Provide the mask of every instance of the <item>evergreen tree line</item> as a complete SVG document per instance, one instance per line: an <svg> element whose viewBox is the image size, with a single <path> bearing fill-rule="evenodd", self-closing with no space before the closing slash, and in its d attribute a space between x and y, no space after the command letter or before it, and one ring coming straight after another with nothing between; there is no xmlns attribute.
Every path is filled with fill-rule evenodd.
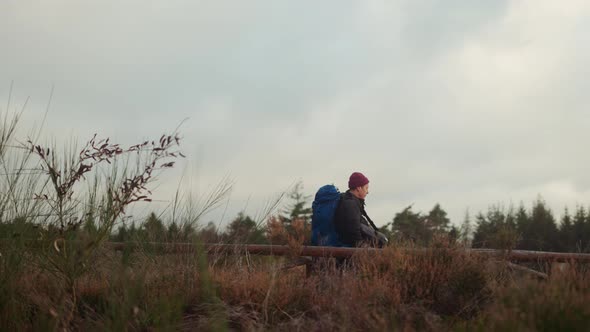
<svg viewBox="0 0 590 332"><path fill-rule="evenodd" d="M491 205L486 212L479 212L473 217L467 212L459 227L448 218L446 211L437 203L428 213L414 212L411 205L396 214L391 221L379 229L393 241L411 242L420 246L430 245L436 238L441 236L469 247L478 248L513 249L544 251L577 252L590 252L590 210L578 205L573 215L566 207L559 221L543 200L539 197L528 210L521 202L519 208ZM209 222L205 227L197 227L193 224L179 224L175 222L166 222L152 212L141 224L121 224L111 236L111 241L193 242L197 238L206 243L241 243L264 244L283 244L292 242L309 243L311 228L311 196L302 195L302 187L299 182L287 197L289 201L285 208L276 215L261 221L256 221L242 211L223 229L219 229L215 223ZM15 236L11 223L0 223L0 236ZM90 233L97 231L93 220L89 218L81 227L81 232ZM18 233L38 233L38 227L32 224L27 227L20 227ZM27 226L28 222L14 220L13 225Z"/></svg>
<svg viewBox="0 0 590 332"><path fill-rule="evenodd" d="M578 206L573 216L566 207L559 222L544 201L538 198L529 210L522 204L517 208L511 207L505 208L499 205L490 206L486 212L479 212L473 217L467 212L459 227L453 224L440 204L436 204L428 213L414 212L411 205L395 215L391 222L381 227L381 231L393 240L403 241L425 246L430 244L438 236L443 236L453 241L475 248L513 249L544 251L579 252L590 252L590 212L582 206ZM224 230L220 230L211 222L205 227L199 230L189 227L180 227L173 223L166 227L162 221L152 214L141 227L137 228L133 225L129 228L121 227L113 237L113 241L123 241L135 239L158 241L186 241L198 235L204 242L245 243L265 244L272 243L287 243L289 237L296 237L298 233L305 233L304 243L309 241L311 214L308 196L301 195L299 187L290 197L293 202L277 217L272 217L265 223L256 222L249 216L241 211Z"/></svg>
<svg viewBox="0 0 590 332"><path fill-rule="evenodd" d="M310 196L304 195L302 183L298 182L287 195L288 203L276 216L271 216L268 220L256 221L244 212L240 212L227 226L224 230L220 230L214 222L209 222L205 227L199 228L195 227L191 224L184 224L180 225L174 222L169 223L168 226L158 217L153 213L149 215L143 224L138 227L133 223L128 227L124 224L120 226L115 234L111 237L112 241L121 242L130 241L177 242L190 242L198 238L205 243L240 243L263 244L286 244L291 239L296 239L300 242L309 242L311 234L311 206L309 206Z"/></svg>
<svg viewBox="0 0 590 332"><path fill-rule="evenodd" d="M490 206L487 211L477 213L473 219L467 211L461 226L457 227L451 223L442 207L438 204L427 214L416 213L412 211L411 206L396 214L391 223L382 227L382 231L391 237L398 239L411 241L419 245L428 245L436 235L446 236L452 241L459 241L463 244L475 248L514 249L544 251L571 252L590 252L590 211L581 206L577 207L573 216L566 207L560 220L556 219L544 200L538 198L532 205L531 209L526 209L522 202L518 208L495 205Z"/></svg>
<svg viewBox="0 0 590 332"><path fill-rule="evenodd" d="M480 212L475 218L476 227L472 240L472 246L478 248L512 248L526 250L570 252L590 252L590 213L582 206L578 206L573 215L565 208L562 216L558 222L551 211L543 200L537 199L529 211L522 204L517 208L503 209L497 206L490 207L486 214Z"/></svg>

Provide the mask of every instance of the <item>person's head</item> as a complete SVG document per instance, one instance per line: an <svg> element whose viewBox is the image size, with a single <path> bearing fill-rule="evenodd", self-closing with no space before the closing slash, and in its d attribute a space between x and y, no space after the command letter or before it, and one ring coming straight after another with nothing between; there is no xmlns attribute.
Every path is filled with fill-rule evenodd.
<svg viewBox="0 0 590 332"><path fill-rule="evenodd" d="M360 199L365 199L369 192L369 182L368 178L359 172L355 172L351 174L348 182L349 190L354 196Z"/></svg>

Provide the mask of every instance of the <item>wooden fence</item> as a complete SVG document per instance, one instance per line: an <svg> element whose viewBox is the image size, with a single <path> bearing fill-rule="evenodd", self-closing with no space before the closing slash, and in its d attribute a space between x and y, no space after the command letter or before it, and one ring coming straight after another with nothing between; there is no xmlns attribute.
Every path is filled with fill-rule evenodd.
<svg viewBox="0 0 590 332"><path fill-rule="evenodd" d="M209 253L221 252L246 253L254 255L268 255L281 256L292 255L308 257L349 257L361 252L377 255L381 254L384 249L372 248L324 247L320 246L310 246L290 247L286 245L231 244L206 244L198 245L190 243L159 243L153 242L140 244L138 243L124 243L110 242L106 244L114 250L122 251L126 249L134 250L140 247L148 247L168 253L198 252L200 250L205 250ZM586 263L590 262L590 254L576 253L565 253L521 250L470 249L459 249L473 254L499 258L511 261L522 262L573 262ZM438 250L434 248L399 248L405 252L421 252Z"/></svg>

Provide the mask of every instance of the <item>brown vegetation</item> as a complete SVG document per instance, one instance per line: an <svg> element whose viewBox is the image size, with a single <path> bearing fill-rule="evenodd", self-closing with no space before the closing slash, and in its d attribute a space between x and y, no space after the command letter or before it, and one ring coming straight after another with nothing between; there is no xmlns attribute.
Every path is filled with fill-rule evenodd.
<svg viewBox="0 0 590 332"><path fill-rule="evenodd" d="M539 330L562 326L581 331L590 317L590 284L586 273L577 268L555 275L546 282L513 275L502 265L470 254L460 248L441 244L435 249L410 253L389 246L383 255L372 257L360 254L338 268L329 260L318 262L320 266L312 276L306 277L304 268L281 269L284 258L252 257L237 255L218 257L216 266L205 264L204 257L194 254L155 255L144 252L120 253L104 249L98 253L90 271L77 281L76 315L68 327L77 330L141 330L155 328L177 329L300 330L462 330ZM32 265L20 272L12 287L19 290L19 300L1 309L2 327L20 329L53 329L59 326L63 307L71 304L63 302L64 282Z"/></svg>

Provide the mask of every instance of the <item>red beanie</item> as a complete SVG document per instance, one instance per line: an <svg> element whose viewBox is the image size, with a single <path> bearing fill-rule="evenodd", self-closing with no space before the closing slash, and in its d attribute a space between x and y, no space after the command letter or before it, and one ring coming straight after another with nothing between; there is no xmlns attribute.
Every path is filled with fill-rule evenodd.
<svg viewBox="0 0 590 332"><path fill-rule="evenodd" d="M350 189L354 189L358 187L361 187L369 183L369 182L368 178L361 173L359 172L355 172L351 174L348 184L349 188Z"/></svg>

